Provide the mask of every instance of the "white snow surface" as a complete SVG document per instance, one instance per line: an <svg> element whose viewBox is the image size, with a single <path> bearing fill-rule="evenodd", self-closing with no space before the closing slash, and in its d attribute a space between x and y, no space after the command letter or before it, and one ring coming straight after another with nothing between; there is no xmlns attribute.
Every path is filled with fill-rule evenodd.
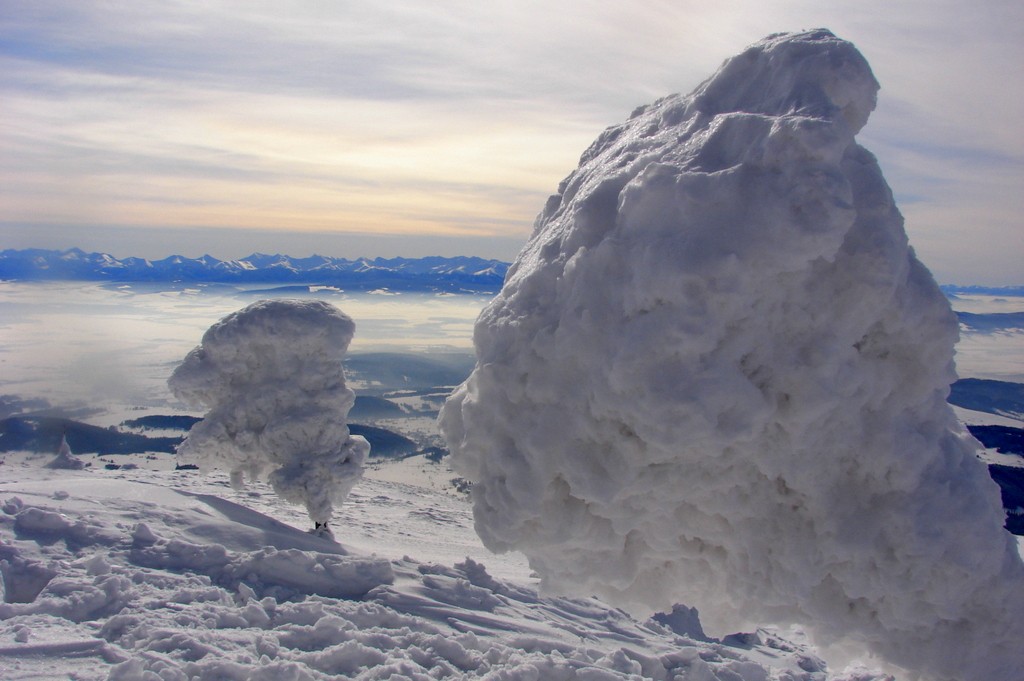
<svg viewBox="0 0 1024 681"><path fill-rule="evenodd" d="M324 300L260 300L217 321L204 335L201 342L174 371L167 383L176 396L189 404L210 409L203 420L195 425L177 451L180 458L205 470L222 469L231 472L233 482L240 485L245 477L267 480L282 498L305 506L313 522L324 523L331 519L335 505L342 503L361 476L369 445L361 436L351 436L345 419L354 402L354 392L346 386L342 362L356 328L351 318Z"/></svg>
<svg viewBox="0 0 1024 681"><path fill-rule="evenodd" d="M724 643L702 640L685 608L660 621L635 619L592 598L542 598L518 561L487 554L472 532L469 502L419 485L413 473L404 483L366 478L339 513L344 514L344 546L297 529L304 516L258 481L243 492L231 490L224 475L150 469L57 471L45 468L43 455L6 454L0 486L0 678L9 681L61 679L127 681L272 681L488 679L492 681L674 681L883 681L888 677L859 665L832 673L796 631L762 631ZM409 551L432 553L438 560L407 557ZM422 468L438 467L419 459Z"/></svg>
<svg viewBox="0 0 1024 681"><path fill-rule="evenodd" d="M853 140L875 105L877 82L856 47L824 30L770 36L729 61L690 95L663 98L601 134L538 217L534 233L510 270L503 290L481 313L474 332L478 367L446 404L440 420L458 471L472 481L476 528L488 548L524 551L548 593L596 595L641 615L682 602L698 608L705 629L716 635L769 622L802 623L819 642L852 640L918 675L963 681L1017 678L1024 665L1018 618L1024 610L1024 570L1012 536L1004 530L999 493L945 398L955 375L953 354L958 322L927 269L913 255L892 195L873 156Z"/></svg>

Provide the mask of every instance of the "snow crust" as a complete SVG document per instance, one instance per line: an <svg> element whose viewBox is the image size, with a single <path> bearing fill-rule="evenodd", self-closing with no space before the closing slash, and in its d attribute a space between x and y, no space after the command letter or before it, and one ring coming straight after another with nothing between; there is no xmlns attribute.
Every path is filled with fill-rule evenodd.
<svg viewBox="0 0 1024 681"><path fill-rule="evenodd" d="M228 489L224 474L198 475L191 471L56 471L7 455L0 489L0 673L6 681L58 678L85 681L223 681L227 679L313 681L336 679L425 681L471 679L518 681L886 681L890 678L859 666L836 672L791 635L760 631L733 643L706 641L683 612L657 620L638 620L595 599L544 598L528 580L494 577L493 565L454 554L438 562L403 557L411 529L431 537L437 551L476 539L469 525L435 513L456 503L451 497L408 485L367 479L341 511L350 516L352 527L371 532L373 548L388 555L369 555L311 535L273 518L302 522L302 516L259 481L242 493ZM474 555L488 555L478 544Z"/></svg>
<svg viewBox="0 0 1024 681"><path fill-rule="evenodd" d="M953 352L958 322L927 269L915 258L889 188L873 156L853 140L875 105L877 82L857 48L824 30L770 36L730 60L690 95L663 98L601 134L538 216L533 235L509 271L502 292L482 311L475 328L476 370L447 402L440 419L458 471L472 481L476 528L489 549L524 551L549 592L597 596L638 613L670 609L674 602L697 606L705 629L716 635L768 622L804 622L820 642L849 638L897 664L936 679L1010 679L1024 667L1016 623L1024 607L1024 569L1011 536L1004 529L998 489L976 456L978 447L944 401L955 375Z"/></svg>
<svg viewBox="0 0 1024 681"><path fill-rule="evenodd" d="M176 396L189 404L210 409L203 420L194 426L177 452L183 461L197 463L203 470L222 469L231 472L233 484L243 484L245 475L255 479L267 479L278 494L294 503L304 504L311 518L319 524L330 520L335 505L342 503L361 476L369 445L363 437L350 435L345 419L354 402L354 392L346 386L342 362L356 328L352 320L334 306L319 300L260 300L222 319L205 332L201 344L191 351L167 382Z"/></svg>

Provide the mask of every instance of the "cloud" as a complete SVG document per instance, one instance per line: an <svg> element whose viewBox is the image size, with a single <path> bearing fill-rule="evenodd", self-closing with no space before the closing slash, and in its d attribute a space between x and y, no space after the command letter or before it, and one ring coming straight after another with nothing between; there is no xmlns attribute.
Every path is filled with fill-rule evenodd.
<svg viewBox="0 0 1024 681"><path fill-rule="evenodd" d="M726 57L771 32L821 25L854 42L869 59L884 89L863 141L884 161L900 158L893 189L967 220L983 197L950 206L950 192L926 181L933 166L913 151L933 148L952 156L1000 152L1012 161L998 172L1008 183L1024 181L1018 161L1024 154L1016 124L1024 115L1018 66L1023 55L1018 38L1024 10L1010 2L971 7L951 2L840 2L828 6L796 0L764 6L752 1L621 3L575 0L562 3L453 1L440 6L420 0L386 0L373 4L253 3L21 3L0 17L0 95L4 103L0 142L0 209L10 221L185 225L211 224L245 228L499 235L524 239L544 201L601 129L661 95L690 90ZM991 252L1021 251L994 227ZM909 223L912 240L922 230Z"/></svg>

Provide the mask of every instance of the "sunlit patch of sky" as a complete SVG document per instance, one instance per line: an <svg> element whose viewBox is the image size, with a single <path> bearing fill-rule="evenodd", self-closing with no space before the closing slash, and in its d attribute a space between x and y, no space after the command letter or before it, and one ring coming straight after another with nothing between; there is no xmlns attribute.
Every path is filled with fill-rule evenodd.
<svg viewBox="0 0 1024 681"><path fill-rule="evenodd" d="M327 253L342 256L476 254L511 259L529 234L535 214L602 128L625 119L633 108L668 93L691 90L726 58L771 32L826 26L862 49L882 85L879 104L860 141L875 152L905 212L910 239L940 280L958 283L1021 283L1024 247L1019 236L1024 182L1024 98L1020 65L1024 60L1024 4L1002 0L973 5L945 0L809 2L649 0L633 3L592 0L491 2L387 0L371 3L250 2L83 2L78 0L8 1L0 14L0 246L82 247L155 257L175 252L240 258L256 240L302 256L345 241L368 250Z"/></svg>

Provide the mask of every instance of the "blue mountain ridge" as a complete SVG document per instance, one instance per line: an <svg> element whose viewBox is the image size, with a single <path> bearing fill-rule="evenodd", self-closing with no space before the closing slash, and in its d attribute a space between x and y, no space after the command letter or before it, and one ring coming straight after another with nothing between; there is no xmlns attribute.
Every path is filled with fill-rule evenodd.
<svg viewBox="0 0 1024 681"><path fill-rule="evenodd" d="M495 293L501 288L509 263L471 256L406 258L360 258L353 260L317 255L303 258L258 253L236 260L220 260L208 255L196 258L174 255L158 260L131 257L120 259L104 253L88 253L76 248L63 251L38 249L11 249L0 251L0 279L38 281L70 280L75 281L263 283L292 283L330 285L354 291L379 289L461 293Z"/></svg>
<svg viewBox="0 0 1024 681"><path fill-rule="evenodd" d="M282 283L331 285L356 291L385 288L398 291L424 291L462 293L495 293L500 290L510 263L502 261L471 256L403 258L358 258L353 260L319 255L299 258L286 255L257 253L235 260L220 260L207 254L195 259L175 254L158 260L135 257L118 258L105 253L88 253L76 247L64 251L41 249L8 249L0 251L0 280L149 282ZM954 299L959 295L1024 296L1024 286L993 287L945 285L940 287L947 296Z"/></svg>
<svg viewBox="0 0 1024 681"><path fill-rule="evenodd" d="M959 296L970 295L998 296L1009 297L1019 297L1024 296L1024 286L998 286L958 285L943 285L939 287L947 297L954 299Z"/></svg>

